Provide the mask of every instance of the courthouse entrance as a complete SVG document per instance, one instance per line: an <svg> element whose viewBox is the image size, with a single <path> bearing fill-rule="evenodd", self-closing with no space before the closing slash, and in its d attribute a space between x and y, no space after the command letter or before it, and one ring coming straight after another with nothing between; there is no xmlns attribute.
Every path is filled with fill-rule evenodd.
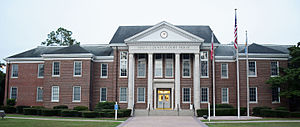
<svg viewBox="0 0 300 127"><path fill-rule="evenodd" d="M167 88L158 88L157 91L157 109L170 110L171 108L171 89Z"/></svg>

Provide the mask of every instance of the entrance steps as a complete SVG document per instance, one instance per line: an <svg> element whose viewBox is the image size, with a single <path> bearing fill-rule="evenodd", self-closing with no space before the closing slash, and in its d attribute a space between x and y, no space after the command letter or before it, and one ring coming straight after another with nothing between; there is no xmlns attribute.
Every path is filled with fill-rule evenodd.
<svg viewBox="0 0 300 127"><path fill-rule="evenodd" d="M147 115L152 116L179 116L177 115L182 116L194 116L194 112L191 110L179 110L179 112L176 110L150 110L150 113L148 110L142 109L136 109L134 115L137 116L149 116Z"/></svg>

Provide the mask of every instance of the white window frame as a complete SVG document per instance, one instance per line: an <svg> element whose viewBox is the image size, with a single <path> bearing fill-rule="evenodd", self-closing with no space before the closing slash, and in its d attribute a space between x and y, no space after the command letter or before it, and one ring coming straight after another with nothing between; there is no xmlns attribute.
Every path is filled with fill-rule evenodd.
<svg viewBox="0 0 300 127"><path fill-rule="evenodd" d="M137 103L145 103L145 99L146 99L145 96L146 92L145 94L145 90L146 88L145 87L137 87ZM144 89L143 90L144 96L143 94L143 99L144 101L139 101L139 94L140 88Z"/></svg>
<svg viewBox="0 0 300 127"><path fill-rule="evenodd" d="M137 68L137 78L146 78L146 70L147 66L146 61L146 55L145 58L139 58L141 54L138 55ZM144 70L143 70L145 75L143 76L144 75L139 75L140 68L139 67L139 62L144 62L145 66Z"/></svg>
<svg viewBox="0 0 300 127"><path fill-rule="evenodd" d="M229 88L221 88L221 103L224 104L228 104L229 102ZM224 102L223 99L223 89L226 89L227 93L226 94L226 100L228 101Z"/></svg>
<svg viewBox="0 0 300 127"><path fill-rule="evenodd" d="M256 61L248 61L248 77L257 77L257 66ZM250 66L249 68L250 63L249 65L250 62L254 62L255 68L255 75L249 75L250 71Z"/></svg>
<svg viewBox="0 0 300 127"><path fill-rule="evenodd" d="M187 87L183 87L182 90L182 103L191 103L191 96L192 92L191 94L191 88ZM185 101L184 98L184 89L189 89L189 101Z"/></svg>
<svg viewBox="0 0 300 127"><path fill-rule="evenodd" d="M154 61L154 77L157 78L162 78L163 76L163 55L161 54L155 54ZM160 70L161 74L160 75L156 75L157 72L156 67L157 67L159 66L155 63L158 62L156 61L161 62L161 66ZM160 59L156 59L156 55L160 55L162 57Z"/></svg>
<svg viewBox="0 0 300 127"><path fill-rule="evenodd" d="M224 79L228 79L228 63L222 63L221 62L221 78ZM223 77L222 72L223 68L222 64L223 66L225 64L226 66L226 77Z"/></svg>
<svg viewBox="0 0 300 127"><path fill-rule="evenodd" d="M174 58L172 54L166 54L165 57L165 77L168 78L173 78L174 76ZM167 63L169 62L173 63L171 64L172 70L172 75L171 76L167 76ZM173 57L171 58L167 58L167 55L171 55Z"/></svg>
<svg viewBox="0 0 300 127"><path fill-rule="evenodd" d="M128 88L126 87L120 87L119 98L119 103L127 103L128 99ZM121 89L124 88L126 89L126 95L125 93L126 97L125 96L126 100L127 101L121 101Z"/></svg>
<svg viewBox="0 0 300 127"><path fill-rule="evenodd" d="M81 102L81 86L73 86L73 93L72 102ZM79 100L74 100L75 98L75 88L78 87L79 87L80 91L79 92Z"/></svg>
<svg viewBox="0 0 300 127"><path fill-rule="evenodd" d="M19 72L19 68L18 64L12 64L12 71L11 78L18 78ZM17 66L18 70L17 71L17 76L14 76L14 66Z"/></svg>
<svg viewBox="0 0 300 127"><path fill-rule="evenodd" d="M100 72L100 78L108 78L108 64L106 63L101 63ZM102 74L103 69L103 65L106 65L106 72L107 70L106 76L103 76L103 72Z"/></svg>
<svg viewBox="0 0 300 127"><path fill-rule="evenodd" d="M52 77L60 77L61 72L60 74L60 68L61 64L60 66L60 61L53 61L52 64ZM59 63L59 75L54 75L54 63L57 62Z"/></svg>
<svg viewBox="0 0 300 127"><path fill-rule="evenodd" d="M10 89L10 99L12 99L12 89L15 88L16 88L16 96L15 100L17 100L18 96L18 87L12 86Z"/></svg>
<svg viewBox="0 0 300 127"><path fill-rule="evenodd" d="M270 65L271 63L271 68L270 66L271 70L270 69L271 72L271 77L275 77L279 76L279 61L271 61ZM272 75L272 62L277 62L277 75Z"/></svg>
<svg viewBox="0 0 300 127"><path fill-rule="evenodd" d="M249 87L249 103L257 103L258 101L258 94L257 87ZM250 95L251 91L250 93L250 88L255 88L256 94L256 101L250 101Z"/></svg>
<svg viewBox="0 0 300 127"><path fill-rule="evenodd" d="M200 90L201 90L200 93L200 103L209 103L209 87L201 87ZM207 101L202 101L202 88L206 88L207 90Z"/></svg>
<svg viewBox="0 0 300 127"><path fill-rule="evenodd" d="M73 77L81 77L82 75L82 61L74 61L73 70ZM75 75L75 65L76 63L80 63L81 67L80 65L80 75Z"/></svg>
<svg viewBox="0 0 300 127"><path fill-rule="evenodd" d="M119 77L122 78L127 78L128 74L128 51L120 51L120 56L119 61L120 59L119 63L120 61L119 65L120 64L119 67L120 65L120 71L119 69L120 73L119 71ZM122 76L121 74L122 74L121 68L122 70L122 64L120 63L124 62L126 63L126 69L125 67L126 71L126 76ZM122 59L122 53L125 52L127 53L126 59Z"/></svg>
<svg viewBox="0 0 300 127"><path fill-rule="evenodd" d="M200 53L200 78L209 78L209 56L208 51L201 51ZM202 76L202 64L201 66L202 62L201 64L202 61L206 61L207 63L207 76ZM206 52L207 56L207 59L203 59L201 58L201 54L202 52Z"/></svg>
<svg viewBox="0 0 300 127"><path fill-rule="evenodd" d="M183 55L182 57L182 78L191 78L191 58L190 54L182 54L184 55L188 55L189 57L189 59L184 59ZM184 76L184 62L188 62L189 64L189 76Z"/></svg>
<svg viewBox="0 0 300 127"><path fill-rule="evenodd" d="M43 69L44 69L44 64L38 64L38 78L44 78L44 73L43 76L40 76L40 67L41 67L41 65L43 66ZM43 70L44 71L44 70Z"/></svg>
<svg viewBox="0 0 300 127"><path fill-rule="evenodd" d="M52 86L51 93L51 102L59 102L59 95L60 91L59 93L59 86ZM53 93L54 95L53 88L55 87L57 87L58 89L58 100L53 100L53 96L54 98Z"/></svg>
<svg viewBox="0 0 300 127"><path fill-rule="evenodd" d="M272 97L272 104L278 103L282 102L280 100L280 87L276 87L278 88L278 101L273 101L273 94Z"/></svg>
<svg viewBox="0 0 300 127"><path fill-rule="evenodd" d="M37 87L37 91L36 100L38 102L42 102L43 100L43 91L44 93L43 88L44 87ZM40 101L39 98L39 88L42 90L42 98L41 96L42 99Z"/></svg>
<svg viewBox="0 0 300 127"><path fill-rule="evenodd" d="M100 102L106 102L107 100L107 88L105 87L101 87L100 90ZM105 97L105 101L102 100L102 89L105 89L106 91L106 92L105 95L106 93Z"/></svg>

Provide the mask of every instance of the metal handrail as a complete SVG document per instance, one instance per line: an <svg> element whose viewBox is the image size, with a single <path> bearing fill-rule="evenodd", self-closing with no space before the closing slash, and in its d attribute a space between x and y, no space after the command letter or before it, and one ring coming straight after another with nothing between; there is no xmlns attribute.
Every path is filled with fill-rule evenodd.
<svg viewBox="0 0 300 127"><path fill-rule="evenodd" d="M177 112L178 114L177 115L179 116L179 104L177 104Z"/></svg>
<svg viewBox="0 0 300 127"><path fill-rule="evenodd" d="M193 112L194 116L196 116L195 113L195 108L194 104L192 104Z"/></svg>
<svg viewBox="0 0 300 127"><path fill-rule="evenodd" d="M148 115L149 117L150 109L150 105L149 103L148 110Z"/></svg>
<svg viewBox="0 0 300 127"><path fill-rule="evenodd" d="M135 104L133 104L132 116L134 117L135 115Z"/></svg>

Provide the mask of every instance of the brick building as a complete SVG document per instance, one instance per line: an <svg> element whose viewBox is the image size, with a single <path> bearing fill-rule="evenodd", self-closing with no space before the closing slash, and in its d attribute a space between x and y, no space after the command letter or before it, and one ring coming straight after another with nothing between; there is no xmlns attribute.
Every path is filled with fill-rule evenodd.
<svg viewBox="0 0 300 127"><path fill-rule="evenodd" d="M212 78L213 71L210 56L211 39L212 31L209 26L177 26L166 22L162 22L152 26L120 26L109 43L104 45L74 45L69 47L59 46L40 46L24 52L6 58L7 67L5 99L12 98L16 98L18 105L38 105L50 108L57 105L67 105L71 108L75 106L87 106L93 109L98 102L111 101L117 101L122 108L151 109L149 110L163 109L168 110L189 109L192 104L197 109L207 107L208 102L212 103L213 97ZM250 108L257 106L265 106L274 107L286 105L285 100L279 97L280 88L272 89L265 82L270 76L279 76L279 67L287 67L288 59L289 58L288 45L261 45L253 43L249 47L249 94ZM237 105L237 78L235 50L233 45L220 44L216 37L213 35L215 50L215 99L217 104L226 104ZM247 102L246 73L246 66L244 46L239 46L240 102L241 107L246 107Z"/></svg>

